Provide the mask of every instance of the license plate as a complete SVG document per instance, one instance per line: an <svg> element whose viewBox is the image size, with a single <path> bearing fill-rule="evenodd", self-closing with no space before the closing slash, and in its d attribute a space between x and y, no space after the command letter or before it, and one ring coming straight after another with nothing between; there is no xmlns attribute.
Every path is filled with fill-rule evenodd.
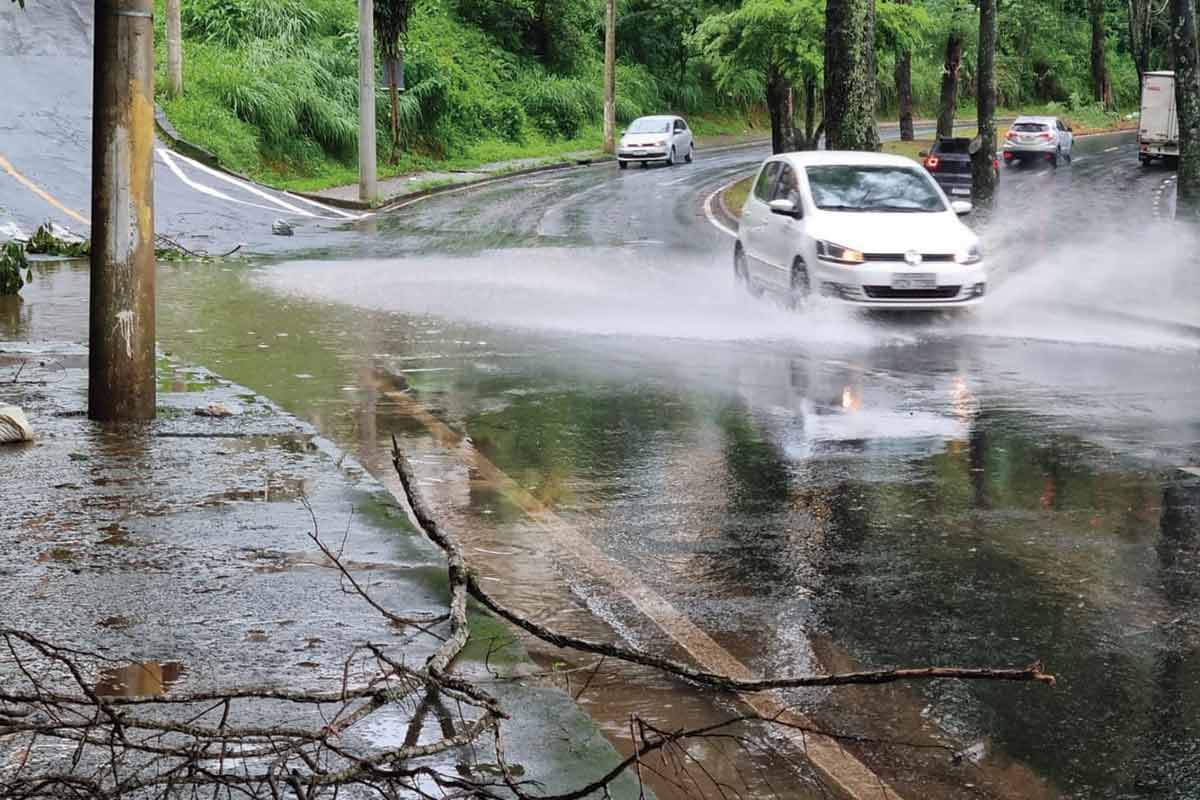
<svg viewBox="0 0 1200 800"><path fill-rule="evenodd" d="M935 274L921 273L900 273L893 275L890 286L894 289L935 289L937 285Z"/></svg>
<svg viewBox="0 0 1200 800"><path fill-rule="evenodd" d="M634 149L630 151L634 155L644 155L647 151L643 149Z"/></svg>
<svg viewBox="0 0 1200 800"><path fill-rule="evenodd" d="M955 187L951 189L951 194L956 195L963 195L965 196L970 195L970 189L963 187Z"/></svg>

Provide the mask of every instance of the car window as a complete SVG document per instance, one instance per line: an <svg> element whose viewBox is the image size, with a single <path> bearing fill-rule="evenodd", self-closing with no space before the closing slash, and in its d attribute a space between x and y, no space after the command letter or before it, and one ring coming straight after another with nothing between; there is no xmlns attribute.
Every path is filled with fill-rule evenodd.
<svg viewBox="0 0 1200 800"><path fill-rule="evenodd" d="M1020 132L1041 132L1049 130L1049 126L1040 123L1018 122L1012 126L1012 129Z"/></svg>
<svg viewBox="0 0 1200 800"><path fill-rule="evenodd" d="M970 139L958 137L959 138L941 138L936 141L932 151L933 152L940 155L951 154L969 154Z"/></svg>
<svg viewBox="0 0 1200 800"><path fill-rule="evenodd" d="M628 133L654 133L667 132L671 130L670 120L644 118L635 119L630 125L628 129Z"/></svg>
<svg viewBox="0 0 1200 800"><path fill-rule="evenodd" d="M770 199L773 200L782 199L791 201L797 208L801 208L798 177L794 169L789 164L783 164Z"/></svg>
<svg viewBox="0 0 1200 800"><path fill-rule="evenodd" d="M770 201L775 179L778 175L781 164L777 161L772 161L765 165L760 174L754 188L754 193L755 197L765 203Z"/></svg>
<svg viewBox="0 0 1200 800"><path fill-rule="evenodd" d="M679 120L678 125L680 130L689 130L685 120Z"/></svg>
<svg viewBox="0 0 1200 800"><path fill-rule="evenodd" d="M823 165L806 167L806 172L813 203L822 210L857 212L939 212L947 210L943 200L926 172L909 167L868 165Z"/></svg>
<svg viewBox="0 0 1200 800"><path fill-rule="evenodd" d="M674 124L674 130L677 132L682 131L684 128L682 121L676 120Z"/></svg>

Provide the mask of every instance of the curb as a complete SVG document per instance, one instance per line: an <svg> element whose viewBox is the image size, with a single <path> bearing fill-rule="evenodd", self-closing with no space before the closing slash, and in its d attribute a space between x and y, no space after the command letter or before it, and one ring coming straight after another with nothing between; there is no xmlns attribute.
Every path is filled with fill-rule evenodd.
<svg viewBox="0 0 1200 800"><path fill-rule="evenodd" d="M218 156L210 151L183 138L173 126L162 107L156 101L155 106L155 127L160 137L165 141L169 148L195 160L213 169L217 170L251 184L265 186L275 191L286 192L285 190L265 184L237 171L228 168L222 165Z"/></svg>

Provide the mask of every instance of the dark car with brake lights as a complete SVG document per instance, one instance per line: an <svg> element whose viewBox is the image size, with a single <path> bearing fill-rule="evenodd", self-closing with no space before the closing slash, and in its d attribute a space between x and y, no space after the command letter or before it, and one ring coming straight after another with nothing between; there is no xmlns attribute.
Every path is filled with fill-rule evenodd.
<svg viewBox="0 0 1200 800"><path fill-rule="evenodd" d="M948 196L969 198L972 194L973 181L972 158L970 151L971 139L964 137L937 137L930 151L921 151L922 164ZM993 158L993 168L998 176L999 170L999 161Z"/></svg>

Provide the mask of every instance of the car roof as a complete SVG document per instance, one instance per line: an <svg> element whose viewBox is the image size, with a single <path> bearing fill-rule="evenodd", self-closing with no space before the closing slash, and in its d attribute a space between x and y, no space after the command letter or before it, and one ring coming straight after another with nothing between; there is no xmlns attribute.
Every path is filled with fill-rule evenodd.
<svg viewBox="0 0 1200 800"><path fill-rule="evenodd" d="M1039 115L1035 116L1030 115L1030 116L1023 115L1018 117L1013 124L1026 122L1030 123L1051 124L1058 121L1058 117L1054 116Z"/></svg>
<svg viewBox="0 0 1200 800"><path fill-rule="evenodd" d="M907 157L883 153L858 151L802 151L775 155L771 160L785 161L799 168L824 165L871 166L889 166L914 167L916 163Z"/></svg>
<svg viewBox="0 0 1200 800"><path fill-rule="evenodd" d="M681 118L676 115L647 115L635 119L634 122L645 120L656 121L672 121Z"/></svg>

